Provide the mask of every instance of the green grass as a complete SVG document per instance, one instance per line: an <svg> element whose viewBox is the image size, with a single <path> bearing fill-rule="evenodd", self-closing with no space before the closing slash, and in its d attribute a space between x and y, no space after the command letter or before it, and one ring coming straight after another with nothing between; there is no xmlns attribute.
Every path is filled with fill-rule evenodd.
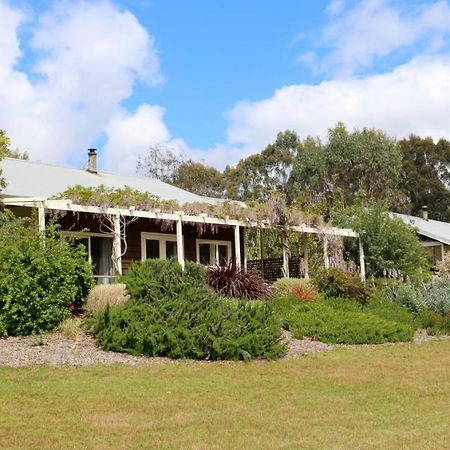
<svg viewBox="0 0 450 450"><path fill-rule="evenodd" d="M429 449L448 448L450 431L448 412L450 393L450 340L429 342L422 345L409 344L360 349L342 349L299 359L273 362L256 361L249 363L198 363L144 367L115 366L111 367L59 368L44 367L20 369L0 368L0 444L2 448L76 448L300 448Z"/></svg>

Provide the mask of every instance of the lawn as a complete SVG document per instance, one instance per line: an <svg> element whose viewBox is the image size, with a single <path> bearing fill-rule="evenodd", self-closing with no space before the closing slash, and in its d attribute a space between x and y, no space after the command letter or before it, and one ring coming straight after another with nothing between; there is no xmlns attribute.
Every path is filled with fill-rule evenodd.
<svg viewBox="0 0 450 450"><path fill-rule="evenodd" d="M343 349L298 359L273 362L229 363L189 363L134 367L126 366L71 368L40 367L23 369L0 368L0 447L5 448L252 448L381 448L435 449L450 447L450 340L428 342L421 345L408 344L373 348Z"/></svg>

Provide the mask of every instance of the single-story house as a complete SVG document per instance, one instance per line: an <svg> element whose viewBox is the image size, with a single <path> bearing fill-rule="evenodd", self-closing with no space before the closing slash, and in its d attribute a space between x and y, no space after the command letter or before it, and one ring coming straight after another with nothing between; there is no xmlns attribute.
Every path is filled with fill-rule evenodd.
<svg viewBox="0 0 450 450"><path fill-rule="evenodd" d="M401 219L406 224L412 227L416 228L418 236L419 236L426 251L429 261L433 264L438 264L444 260L446 254L450 253L450 223L428 219L427 207L423 207L422 212L422 217L419 217L403 214L394 213L393 216Z"/></svg>
<svg viewBox="0 0 450 450"><path fill-rule="evenodd" d="M97 171L96 150L90 149L88 155L87 169L78 169L25 160L6 158L0 163L7 183L6 187L0 194L5 205L19 215L31 215L31 210L36 210L40 229L44 231L46 222L54 211L65 212L57 217L63 234L71 235L85 244L90 259L94 264L94 273L100 282L113 281L116 276L127 270L132 261L150 258L165 258L176 257L183 267L185 259L208 265L213 264L223 259L232 260L239 266L246 266L245 230L250 226L263 227L267 225L245 222L236 219L211 217L206 214L193 215L180 211L165 213L158 209L142 211L131 205L126 208L115 208L76 204L71 199L54 199L55 196L77 185L88 187L104 186L114 189L127 187L157 196L162 200L174 200L181 206L194 203L221 204L222 200L198 195L149 177L128 176L101 172ZM301 224L291 228L296 232L358 237L357 233L349 229L329 228L325 230ZM365 278L363 249L360 254L361 277ZM289 274L289 263L285 262L285 273ZM109 226L100 218L106 216L109 220ZM328 264L325 239L325 265ZM307 250L305 254L307 265Z"/></svg>

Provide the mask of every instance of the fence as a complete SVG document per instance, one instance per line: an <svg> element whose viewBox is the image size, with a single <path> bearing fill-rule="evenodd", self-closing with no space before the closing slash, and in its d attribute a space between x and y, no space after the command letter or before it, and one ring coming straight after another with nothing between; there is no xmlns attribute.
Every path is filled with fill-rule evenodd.
<svg viewBox="0 0 450 450"><path fill-rule="evenodd" d="M247 270L257 273L270 282L274 282L278 279L283 277L283 257L277 258L251 260L247 261ZM304 277L304 271L302 263L302 258L298 256L289 258L289 271L290 277Z"/></svg>

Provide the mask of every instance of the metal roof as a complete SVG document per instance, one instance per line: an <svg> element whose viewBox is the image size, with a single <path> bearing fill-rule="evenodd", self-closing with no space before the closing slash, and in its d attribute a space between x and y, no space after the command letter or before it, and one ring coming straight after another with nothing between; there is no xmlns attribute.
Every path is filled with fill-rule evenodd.
<svg viewBox="0 0 450 450"><path fill-rule="evenodd" d="M419 234L448 245L450 245L450 223L433 220L425 219L418 217L404 214L392 213L392 216L399 218L406 224L417 228Z"/></svg>
<svg viewBox="0 0 450 450"><path fill-rule="evenodd" d="M100 172L94 174L83 169L52 165L45 163L19 159L5 158L0 163L7 186L0 194L4 197L50 197L63 192L68 188L77 185L82 185L88 187L96 187L102 185L116 189L127 186L136 190L149 193L157 196L162 200L176 200L181 204L193 202L205 202L213 204L222 200L201 196L181 189L156 179L147 177L129 176Z"/></svg>

